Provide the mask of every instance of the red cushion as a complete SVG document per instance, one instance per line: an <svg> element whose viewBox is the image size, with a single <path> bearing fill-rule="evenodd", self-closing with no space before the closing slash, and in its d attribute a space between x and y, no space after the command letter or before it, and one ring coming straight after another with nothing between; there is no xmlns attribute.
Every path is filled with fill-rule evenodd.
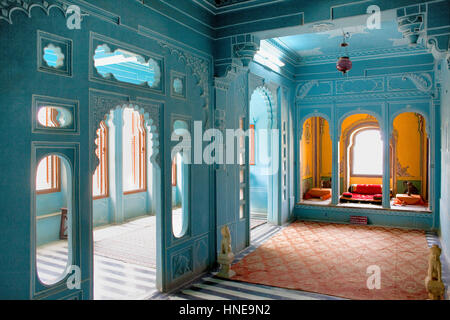
<svg viewBox="0 0 450 320"><path fill-rule="evenodd" d="M376 194L373 196L374 200L382 200L382 194Z"/></svg>
<svg viewBox="0 0 450 320"><path fill-rule="evenodd" d="M372 195L376 194L380 194L382 193L382 189L381 185L377 184L356 184L352 189L352 190L354 193Z"/></svg>

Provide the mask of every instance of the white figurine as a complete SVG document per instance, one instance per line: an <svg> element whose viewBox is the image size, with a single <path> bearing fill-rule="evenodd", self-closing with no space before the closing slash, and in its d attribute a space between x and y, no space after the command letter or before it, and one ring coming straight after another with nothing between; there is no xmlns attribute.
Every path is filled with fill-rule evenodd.
<svg viewBox="0 0 450 320"><path fill-rule="evenodd" d="M234 254L232 253L231 242L231 238L230 231L228 226L223 226L221 230L222 237L221 244L221 250L218 256L218 262L220 265L220 269L216 276L229 279L234 276L235 272L231 268L231 264L234 258Z"/></svg>

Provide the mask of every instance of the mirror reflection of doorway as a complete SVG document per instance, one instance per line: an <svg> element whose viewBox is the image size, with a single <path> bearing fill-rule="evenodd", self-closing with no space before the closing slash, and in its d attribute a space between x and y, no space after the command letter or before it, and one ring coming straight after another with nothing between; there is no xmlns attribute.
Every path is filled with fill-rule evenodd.
<svg viewBox="0 0 450 320"><path fill-rule="evenodd" d="M94 300L148 299L157 292L156 279L157 275L156 254L156 217L157 199L156 166L150 161L153 149L151 128L147 123L142 111L130 105L112 110L100 124L96 132L96 155L99 161L92 179L93 192L94 288Z"/></svg>
<svg viewBox="0 0 450 320"><path fill-rule="evenodd" d="M268 217L270 209L269 205L271 193L270 185L272 178L271 172L272 151L270 147L270 143L271 139L270 132L271 125L269 117L270 107L270 102L265 92L258 87L251 96L249 116L249 129L250 134L249 139L249 180L250 202L250 229L253 229L264 224L268 221Z"/></svg>
<svg viewBox="0 0 450 320"><path fill-rule="evenodd" d="M63 280L65 276L69 273L70 267L73 263L72 250L72 177L69 163L66 159L56 154L52 154L45 157L40 160L37 166L36 175L36 196L35 200L36 206L35 210L36 214L36 267L39 281L43 284L48 286L53 285Z"/></svg>

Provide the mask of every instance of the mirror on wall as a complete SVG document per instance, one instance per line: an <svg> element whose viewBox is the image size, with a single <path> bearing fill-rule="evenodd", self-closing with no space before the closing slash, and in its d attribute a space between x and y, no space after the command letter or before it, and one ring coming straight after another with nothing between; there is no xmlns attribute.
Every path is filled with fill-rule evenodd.
<svg viewBox="0 0 450 320"><path fill-rule="evenodd" d="M71 201L72 192L71 183L71 173L68 162L63 158L57 155L48 155L40 160L37 166L36 175L36 196L35 201L36 227L36 267L39 280L45 285L51 285L57 283L65 277L68 271L71 259L70 241L72 232Z"/></svg>
<svg viewBox="0 0 450 320"><path fill-rule="evenodd" d="M44 51L43 58L47 65L56 69L60 68L64 66L64 62L65 56L62 52L61 48L50 43L42 50Z"/></svg>
<svg viewBox="0 0 450 320"><path fill-rule="evenodd" d="M172 227L174 236L178 238L182 237L186 232L187 227L188 215L189 177L189 165L185 163L181 152L177 152L172 161Z"/></svg>
<svg viewBox="0 0 450 320"><path fill-rule="evenodd" d="M112 51L107 44L97 46L93 57L94 61L94 65L98 73L106 79L112 75L117 81L139 85L147 85L152 88L156 87L160 84L161 78L161 68L160 63L151 58L147 59L140 55L120 48Z"/></svg>
<svg viewBox="0 0 450 320"><path fill-rule="evenodd" d="M59 128L64 128L69 126L73 123L72 115L71 111L62 107L50 106L43 106L39 108L37 118L40 125L44 127Z"/></svg>
<svg viewBox="0 0 450 320"><path fill-rule="evenodd" d="M173 235L177 238L183 237L186 233L188 228L189 210L189 198L190 192L189 188L190 176L189 172L190 168L188 158L184 156L183 151L189 151L185 149L175 150L173 148L172 152L171 175L172 179L171 183L172 189L172 229ZM174 133L179 136L183 136L188 129L188 124L184 121L180 120L176 120L173 125Z"/></svg>

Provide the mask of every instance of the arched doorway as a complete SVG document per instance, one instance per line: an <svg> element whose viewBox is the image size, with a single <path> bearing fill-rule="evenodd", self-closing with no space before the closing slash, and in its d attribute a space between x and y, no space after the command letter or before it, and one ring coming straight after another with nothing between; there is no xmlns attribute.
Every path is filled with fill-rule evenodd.
<svg viewBox="0 0 450 320"><path fill-rule="evenodd" d="M145 110L136 105L123 104L108 112L99 123L95 133L95 156L98 160L93 170L92 185L93 230L94 254L94 299L146 299L156 293L159 286L159 259L157 229L161 218L160 179L160 168L154 157L158 152L158 145L155 141L156 131L153 120Z"/></svg>
<svg viewBox="0 0 450 320"><path fill-rule="evenodd" d="M382 205L383 181L384 170L383 165L384 143L378 119L373 115L366 113L359 113L350 115L343 120L341 124L341 132L339 144L339 177L340 203L347 205L358 206L362 207L373 206L377 207ZM392 190L392 181L390 181L389 189ZM392 160L391 162L391 171L392 169Z"/></svg>
<svg viewBox="0 0 450 320"><path fill-rule="evenodd" d="M276 199L277 193L274 192L274 179L277 175L278 171L279 153L278 135L272 130L277 126L274 126L273 107L273 100L269 90L264 87L257 87L251 96L249 107L249 130L250 134L249 141L249 186L250 204L249 208L250 216L250 229L254 228L267 222L275 222L277 213Z"/></svg>

